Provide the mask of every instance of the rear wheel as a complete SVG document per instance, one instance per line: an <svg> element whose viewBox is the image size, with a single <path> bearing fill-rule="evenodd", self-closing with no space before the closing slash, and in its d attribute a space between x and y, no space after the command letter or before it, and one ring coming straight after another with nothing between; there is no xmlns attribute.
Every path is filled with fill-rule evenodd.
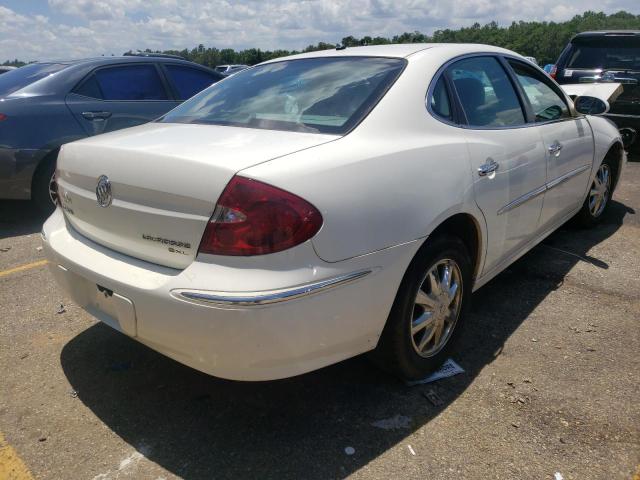
<svg viewBox="0 0 640 480"><path fill-rule="evenodd" d="M609 160L605 159L598 169L590 188L582 208L577 215L577 219L582 226L589 227L595 226L601 221L609 207L612 191L612 184L613 170Z"/></svg>
<svg viewBox="0 0 640 480"><path fill-rule="evenodd" d="M57 186L54 180L56 164L57 154L53 153L48 156L39 167L34 176L32 187L32 197L33 201L37 207L42 213L47 214L52 213L56 206L57 196Z"/></svg>
<svg viewBox="0 0 640 480"><path fill-rule="evenodd" d="M471 292L471 262L469 253L460 239L448 235L429 240L414 259L406 273L399 290L378 346L373 355L377 363L383 368L389 370L405 379L413 380L422 378L440 367L449 354L459 333Z"/></svg>

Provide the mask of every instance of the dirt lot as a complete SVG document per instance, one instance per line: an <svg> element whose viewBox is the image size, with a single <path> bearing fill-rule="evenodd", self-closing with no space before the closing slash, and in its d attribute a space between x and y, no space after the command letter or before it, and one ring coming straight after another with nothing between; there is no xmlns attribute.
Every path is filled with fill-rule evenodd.
<svg viewBox="0 0 640 480"><path fill-rule="evenodd" d="M0 463L0 477L14 468L15 477L46 479L294 478L552 479L558 471L564 479L632 479L640 466L640 214L640 163L629 164L605 224L590 232L564 227L473 296L474 306L459 354L454 357L467 373L426 386L407 387L358 358L294 379L262 383L237 383L209 377L166 358L95 321L72 303L53 281L39 251L41 219L23 202L0 202ZM435 393L444 403L435 406L424 394ZM356 452L347 456L344 448L352 447Z"/></svg>

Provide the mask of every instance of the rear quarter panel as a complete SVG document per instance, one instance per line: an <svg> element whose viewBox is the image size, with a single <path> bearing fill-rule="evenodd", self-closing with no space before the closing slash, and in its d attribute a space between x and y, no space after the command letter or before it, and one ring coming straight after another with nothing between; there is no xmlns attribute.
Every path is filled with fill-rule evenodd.
<svg viewBox="0 0 640 480"><path fill-rule="evenodd" d="M0 101L0 112L6 115L7 119L3 121L0 130L0 198L28 199L30 196L32 177L42 159L61 145L85 137L84 133L67 108L62 99L56 96L11 98Z"/></svg>

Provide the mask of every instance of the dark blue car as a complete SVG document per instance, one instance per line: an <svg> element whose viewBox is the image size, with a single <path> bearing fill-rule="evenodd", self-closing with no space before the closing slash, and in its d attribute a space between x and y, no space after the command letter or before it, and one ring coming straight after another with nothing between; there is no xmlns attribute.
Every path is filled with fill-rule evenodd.
<svg viewBox="0 0 640 480"><path fill-rule="evenodd" d="M33 199L43 211L52 210L55 199L54 185L51 181L59 148L63 144L89 136L138 125L158 118L185 100L224 77L213 70L176 57L159 55L131 55L119 57L105 57L73 61L33 63L0 76L0 199Z"/></svg>

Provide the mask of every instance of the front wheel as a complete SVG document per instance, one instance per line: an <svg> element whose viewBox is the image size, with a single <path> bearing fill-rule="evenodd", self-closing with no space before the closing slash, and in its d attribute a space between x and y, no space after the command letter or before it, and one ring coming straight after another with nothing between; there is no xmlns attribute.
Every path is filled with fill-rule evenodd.
<svg viewBox="0 0 640 480"><path fill-rule="evenodd" d="M373 358L381 367L409 380L421 379L441 366L450 353L461 326L471 293L472 266L469 254L462 241L455 237L447 235L428 240L409 267L402 282L376 351L373 354Z"/></svg>
<svg viewBox="0 0 640 480"><path fill-rule="evenodd" d="M596 225L601 221L609 207L612 191L612 175L613 171L608 159L605 159L598 169L595 176L586 199L581 209L577 215L577 219L582 226L587 227L592 227Z"/></svg>

